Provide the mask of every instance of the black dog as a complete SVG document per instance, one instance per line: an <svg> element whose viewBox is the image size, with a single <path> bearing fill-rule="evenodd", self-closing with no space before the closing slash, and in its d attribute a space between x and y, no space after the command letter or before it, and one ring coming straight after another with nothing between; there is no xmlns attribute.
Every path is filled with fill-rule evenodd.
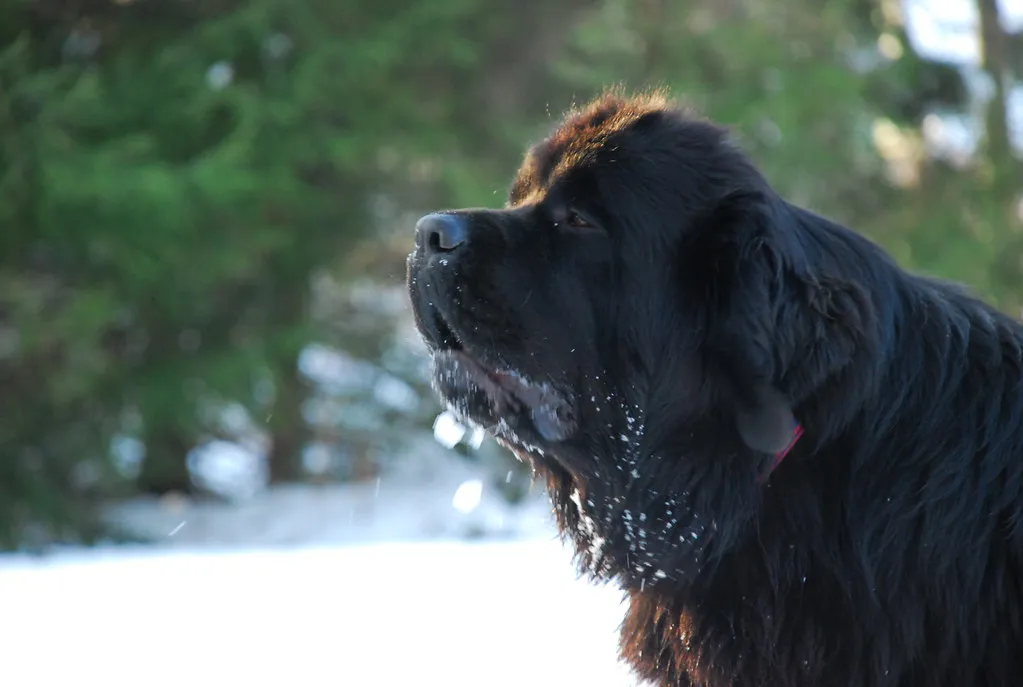
<svg viewBox="0 0 1023 687"><path fill-rule="evenodd" d="M879 247L846 228L781 199L723 130L654 95L628 98L610 93L568 117L552 136L529 151L504 210L464 210L428 215L419 221L407 278L417 325L434 355L436 391L466 420L486 428L545 478L562 530L572 539L584 570L622 585L631 603L622 631L622 654L644 678L663 686L1009 687L1023 682L1023 327L956 287L903 272Z"/></svg>

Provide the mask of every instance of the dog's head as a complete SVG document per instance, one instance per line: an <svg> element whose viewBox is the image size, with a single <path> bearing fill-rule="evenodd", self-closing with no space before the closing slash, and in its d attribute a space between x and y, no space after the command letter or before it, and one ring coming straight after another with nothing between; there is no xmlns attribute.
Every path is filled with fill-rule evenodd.
<svg viewBox="0 0 1023 687"><path fill-rule="evenodd" d="M435 388L445 403L466 420L487 429L545 476L562 527L573 536L589 570L643 585L690 576L736 537L758 505L757 475L790 440L799 406L852 361L863 339L871 306L853 283L815 273L797 221L723 129L653 95L631 98L610 94L569 115L551 136L528 151L505 208L458 210L427 215L417 223L415 249L408 260L408 284L416 323L434 357Z"/></svg>

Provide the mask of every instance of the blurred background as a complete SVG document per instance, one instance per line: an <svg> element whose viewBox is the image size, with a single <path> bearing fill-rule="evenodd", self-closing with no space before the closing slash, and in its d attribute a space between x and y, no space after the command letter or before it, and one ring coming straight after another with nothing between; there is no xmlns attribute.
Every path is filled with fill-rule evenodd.
<svg viewBox="0 0 1023 687"><path fill-rule="evenodd" d="M250 678L311 684L398 685L440 676L449 684L634 684L613 658L619 596L577 579L555 534L540 485L495 442L440 419L404 292L404 266L416 217L435 208L500 204L527 144L549 132L559 114L610 85L662 86L734 130L782 195L870 234L909 268L965 282L1018 318L1023 299L1023 0L0 0L0 550L0 683L20 687L102 675L108 684L216 684Z"/></svg>

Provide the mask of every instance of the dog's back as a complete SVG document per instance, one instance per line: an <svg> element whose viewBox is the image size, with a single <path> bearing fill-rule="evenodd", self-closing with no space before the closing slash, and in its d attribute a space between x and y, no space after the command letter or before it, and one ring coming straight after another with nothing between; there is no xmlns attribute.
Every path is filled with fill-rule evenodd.
<svg viewBox="0 0 1023 687"><path fill-rule="evenodd" d="M866 287L873 310L869 328L869 353L853 357L848 368L796 410L806 425L806 436L764 489L762 507L747 536L683 594L671 597L634 591L623 634L623 654L649 678L663 685L705 685L1008 686L1023 684L1023 326L955 284L906 273L871 242L831 221L794 207L790 230L798 233L807 263L829 275L839 275Z"/></svg>

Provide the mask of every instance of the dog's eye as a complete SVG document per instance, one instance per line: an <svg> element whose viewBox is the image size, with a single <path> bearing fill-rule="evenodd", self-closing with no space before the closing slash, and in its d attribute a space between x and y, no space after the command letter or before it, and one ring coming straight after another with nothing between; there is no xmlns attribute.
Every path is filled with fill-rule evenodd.
<svg viewBox="0 0 1023 687"><path fill-rule="evenodd" d="M587 229L594 228L594 225L577 212L573 210L569 210L567 216L566 223L574 228Z"/></svg>

